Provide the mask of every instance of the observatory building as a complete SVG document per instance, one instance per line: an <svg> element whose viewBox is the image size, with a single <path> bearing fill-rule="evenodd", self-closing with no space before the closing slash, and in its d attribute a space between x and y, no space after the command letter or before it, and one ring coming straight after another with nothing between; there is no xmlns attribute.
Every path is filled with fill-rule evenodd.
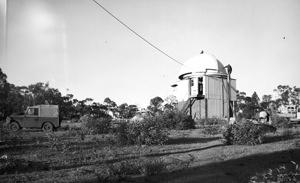
<svg viewBox="0 0 300 183"><path fill-rule="evenodd" d="M201 52L201 53L190 59L185 62L181 68L178 76L179 80L176 84L172 85L174 94L178 100L178 109L182 111L191 115L195 119L205 119L213 117L222 118L226 118L233 117L234 105L233 105L236 100L236 80L231 78L230 76L232 69L230 65L225 66L218 60L212 55L208 54Z"/></svg>

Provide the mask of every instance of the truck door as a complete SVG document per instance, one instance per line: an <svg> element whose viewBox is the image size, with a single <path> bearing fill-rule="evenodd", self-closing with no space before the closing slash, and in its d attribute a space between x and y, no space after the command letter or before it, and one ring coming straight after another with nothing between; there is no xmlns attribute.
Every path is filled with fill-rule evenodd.
<svg viewBox="0 0 300 183"><path fill-rule="evenodd" d="M28 108L28 110L26 112L24 120L22 126L26 128L26 127L29 128L36 127L40 127L39 122L39 108L33 107L35 108Z"/></svg>

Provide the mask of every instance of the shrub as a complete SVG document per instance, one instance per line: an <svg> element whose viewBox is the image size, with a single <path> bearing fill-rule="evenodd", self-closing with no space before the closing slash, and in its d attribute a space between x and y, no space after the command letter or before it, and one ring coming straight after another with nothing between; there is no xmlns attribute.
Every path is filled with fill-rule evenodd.
<svg viewBox="0 0 300 183"><path fill-rule="evenodd" d="M201 119L200 120L200 124L205 125L223 125L227 124L227 120L218 118L216 117L211 117L213 118Z"/></svg>
<svg viewBox="0 0 300 183"><path fill-rule="evenodd" d="M107 180L112 181L116 181L116 182L126 178L129 175L136 175L140 174L141 169L141 165L137 162L123 161L121 162L120 162L112 164L107 164L108 168L107 175Z"/></svg>
<svg viewBox="0 0 300 183"><path fill-rule="evenodd" d="M160 121L155 121L155 119L149 119L142 123L140 137L139 135L138 141L139 139L139 144L152 145L162 145L167 141L168 137L167 131L166 130L162 128L162 127L158 122Z"/></svg>
<svg viewBox="0 0 300 183"><path fill-rule="evenodd" d="M70 126L68 125L64 125L66 126L61 126L60 128L61 130L66 131L70 130Z"/></svg>
<svg viewBox="0 0 300 183"><path fill-rule="evenodd" d="M0 157L0 175L6 174L10 174L19 172L23 172L35 170L48 170L50 166L42 162L37 162L31 161L24 159L19 159L9 156L5 155Z"/></svg>
<svg viewBox="0 0 300 183"><path fill-rule="evenodd" d="M262 143L263 141L262 142L264 135L268 132L272 132L276 131L276 128L272 126L264 124L255 124L251 122L247 121L243 123L236 123L228 126L226 130L224 131L223 135L227 144L231 144L250 145L254 145Z"/></svg>
<svg viewBox="0 0 300 183"><path fill-rule="evenodd" d="M295 183L300 181L300 169L299 165L295 162L291 161L291 163L289 164L283 165L277 168L271 169L259 175L253 176L251 177L249 182L251 183L264 182L288 182Z"/></svg>
<svg viewBox="0 0 300 183"><path fill-rule="evenodd" d="M61 139L54 133L47 133L46 135L48 139L48 147L52 149L53 150L57 150L61 141Z"/></svg>
<svg viewBox="0 0 300 183"><path fill-rule="evenodd" d="M110 132L112 119L110 118L100 118L96 119L92 118L89 118L86 123L83 124L83 128L87 128L92 134L106 134Z"/></svg>
<svg viewBox="0 0 300 183"><path fill-rule="evenodd" d="M11 136L8 130L1 125L0 126L0 142L3 141L8 140L6 139L10 139L8 138Z"/></svg>
<svg viewBox="0 0 300 183"><path fill-rule="evenodd" d="M194 129L195 127L195 122L192 118L192 117L188 115L183 113L176 110L172 110L174 111L166 111L162 114L156 116L156 118L162 126L168 129L174 129L181 130Z"/></svg>
<svg viewBox="0 0 300 183"><path fill-rule="evenodd" d="M167 171L166 164L165 162L158 158L158 159L143 160L141 159L130 161L127 160L111 164L106 164L107 168L107 169L106 173L101 172L101 174L97 174L99 182L122 182L122 181L126 182L126 178L129 178L130 175L142 175L147 176L156 175Z"/></svg>
<svg viewBox="0 0 300 183"><path fill-rule="evenodd" d="M88 135L92 133L91 131L93 131L89 129L85 126L83 125L81 126L70 126L67 128L69 129L65 131L68 133L64 133L60 136L63 137L68 137L66 138L74 137L78 137L82 140L85 140L86 135Z"/></svg>
<svg viewBox="0 0 300 183"><path fill-rule="evenodd" d="M289 119L285 117L283 117L276 115L272 115L271 117L272 125L278 128L288 128L292 126L289 124Z"/></svg>
<svg viewBox="0 0 300 183"><path fill-rule="evenodd" d="M143 173L142 171L142 173L146 176L150 176L159 174L165 171L167 171L166 165L165 161L164 163L161 159L156 159L152 160L148 160L143 163L142 168Z"/></svg>
<svg viewBox="0 0 300 183"><path fill-rule="evenodd" d="M118 126L115 131L117 131L115 133L117 141L120 145L134 145L132 144L141 145L151 145L164 144L166 141L168 136L166 131L160 124L156 117L148 117L143 120L144 121L131 123L125 122L121 122Z"/></svg>
<svg viewBox="0 0 300 183"><path fill-rule="evenodd" d="M87 123L87 121L91 118L93 118L89 115L84 115L82 116L78 119L79 124L80 123Z"/></svg>
<svg viewBox="0 0 300 183"><path fill-rule="evenodd" d="M208 135L216 135L221 133L222 132L221 127L220 125L211 125L203 127L203 134Z"/></svg>
<svg viewBox="0 0 300 183"><path fill-rule="evenodd" d="M168 129L176 129L177 124L182 120L182 114L180 112L174 111L166 111L162 114L157 116L157 118L161 121L161 125L164 127Z"/></svg>
<svg viewBox="0 0 300 183"><path fill-rule="evenodd" d="M0 126L0 143L1 143L12 146L17 146L23 143L24 139L22 133L22 131L12 132L10 131L6 128L1 128Z"/></svg>
<svg viewBox="0 0 300 183"><path fill-rule="evenodd" d="M180 122L178 124L177 122L176 129L183 130L191 129L195 129L195 123L194 119L190 116L188 115L184 115L182 119L183 120L178 121Z"/></svg>
<svg viewBox="0 0 300 183"><path fill-rule="evenodd" d="M291 139L293 136L293 131L290 129L283 129L282 133L282 137L289 139Z"/></svg>

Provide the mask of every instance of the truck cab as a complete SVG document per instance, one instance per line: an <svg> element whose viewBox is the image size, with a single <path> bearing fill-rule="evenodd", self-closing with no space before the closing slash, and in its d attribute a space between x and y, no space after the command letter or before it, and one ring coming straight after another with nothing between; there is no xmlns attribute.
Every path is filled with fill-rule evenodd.
<svg viewBox="0 0 300 183"><path fill-rule="evenodd" d="M288 118L291 123L295 123L300 122L300 106L294 105L286 105L288 106L283 106L280 108L280 112L277 114L281 117L283 117Z"/></svg>
<svg viewBox="0 0 300 183"><path fill-rule="evenodd" d="M47 132L48 132L52 131L60 126L59 117L59 110L58 105L35 105L37 106L32 106L28 107L23 115L14 115L14 114L10 116L6 119L6 124L12 132L13 131L17 131L22 128L38 128L42 129Z"/></svg>
<svg viewBox="0 0 300 183"><path fill-rule="evenodd" d="M293 118L290 118L290 121L293 122L300 122L300 107L298 106L296 110L295 108L295 115L297 115Z"/></svg>

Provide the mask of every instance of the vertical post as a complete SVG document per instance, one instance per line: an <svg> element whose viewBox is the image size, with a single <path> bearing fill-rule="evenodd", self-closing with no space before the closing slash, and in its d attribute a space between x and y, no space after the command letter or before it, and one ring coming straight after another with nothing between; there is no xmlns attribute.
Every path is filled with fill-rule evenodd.
<svg viewBox="0 0 300 183"><path fill-rule="evenodd" d="M224 119L225 115L225 104L224 93L225 87L224 82L224 78L222 78L222 116Z"/></svg>
<svg viewBox="0 0 300 183"><path fill-rule="evenodd" d="M205 118L206 122L208 118L208 100L209 99L205 98Z"/></svg>
<svg viewBox="0 0 300 183"><path fill-rule="evenodd" d="M207 69L204 74L203 81L203 85L204 101L204 112L205 120L207 123L208 117L208 106L209 90L209 80L207 74L206 76Z"/></svg>
<svg viewBox="0 0 300 183"><path fill-rule="evenodd" d="M198 104L199 108L199 119L201 119L201 103L202 99L200 100L199 101L199 106Z"/></svg>
<svg viewBox="0 0 300 183"><path fill-rule="evenodd" d="M189 89L188 87L189 91L188 89L189 95L189 99L188 97L189 103L189 110L190 116L192 116L192 112L191 103L191 85L192 87L191 83L192 81L193 80L189 79L189 85L188 83Z"/></svg>
<svg viewBox="0 0 300 183"><path fill-rule="evenodd" d="M236 112L235 113L236 108L235 110L236 102L237 101L233 102L233 108L232 106L234 118L237 119Z"/></svg>
<svg viewBox="0 0 300 183"><path fill-rule="evenodd" d="M228 78L227 76L228 80L228 113L227 116L228 114L227 118L229 124L230 121L230 112L231 104L230 106L231 96L231 80L230 73L228 73Z"/></svg>
<svg viewBox="0 0 300 183"><path fill-rule="evenodd" d="M228 90L228 109L227 118L228 124L230 121L230 110L231 104L230 106L231 96L231 75L232 69L231 65L228 65L224 67L228 68L227 69L227 77L228 83L227 81L228 85L228 88L227 86Z"/></svg>
<svg viewBox="0 0 300 183"><path fill-rule="evenodd" d="M188 96L190 99L191 95L191 79L189 79L188 82Z"/></svg>
<svg viewBox="0 0 300 183"><path fill-rule="evenodd" d="M192 118L192 102L191 98L189 100L190 104L189 105L190 115Z"/></svg>

